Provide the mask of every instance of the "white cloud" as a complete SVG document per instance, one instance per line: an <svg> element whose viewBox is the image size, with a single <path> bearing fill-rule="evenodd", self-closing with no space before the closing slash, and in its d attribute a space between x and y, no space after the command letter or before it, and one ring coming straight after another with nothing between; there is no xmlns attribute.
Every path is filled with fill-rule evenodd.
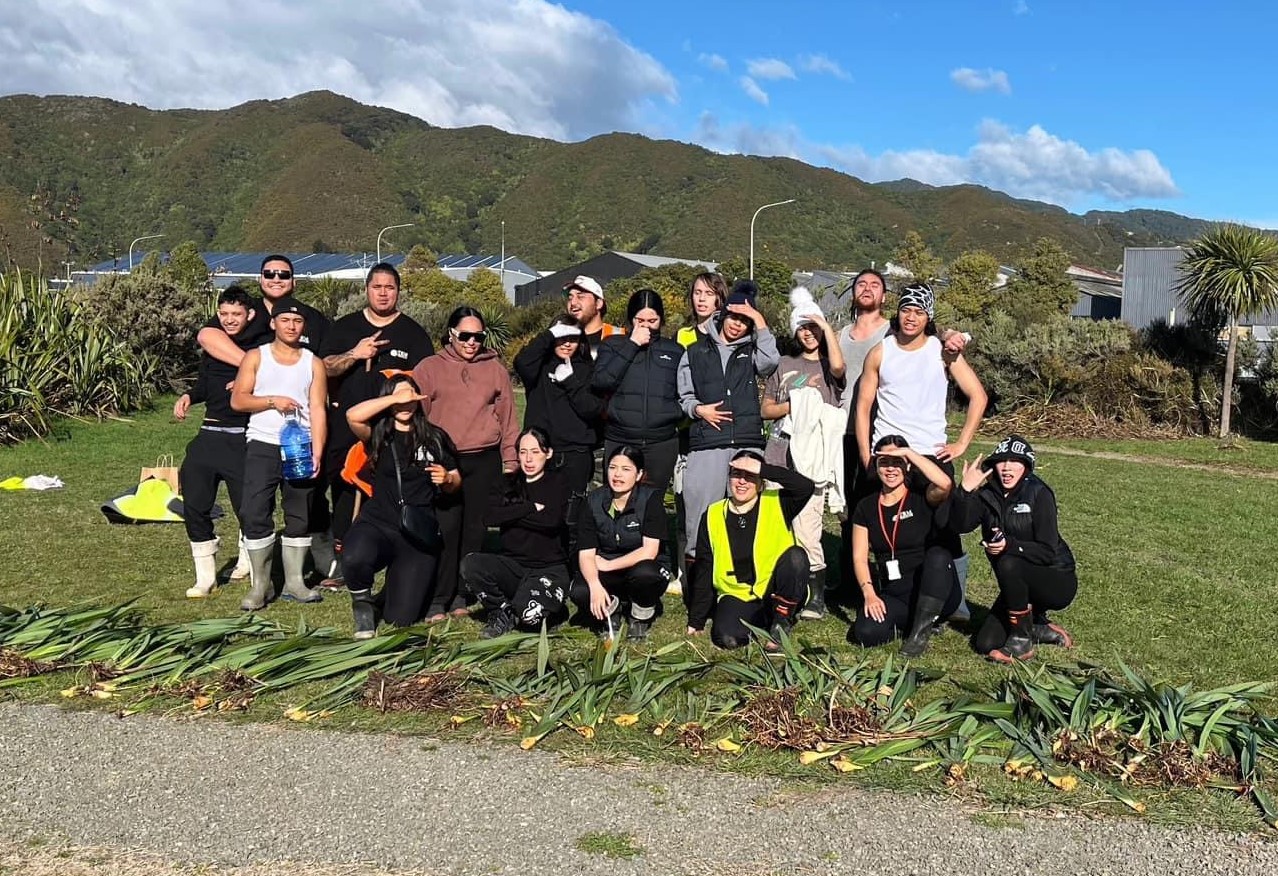
<svg viewBox="0 0 1278 876"><path fill-rule="evenodd" d="M718 72L727 72L730 67L726 59L720 55L713 53L701 53L698 57L698 62L711 69Z"/></svg>
<svg viewBox="0 0 1278 876"><path fill-rule="evenodd" d="M859 146L839 147L809 142L793 127L770 127L745 124L723 126L713 115L703 114L695 135L696 142L717 151L793 157L842 170L870 182L909 178L936 186L976 183L1019 197L1038 199L1066 206L1097 196L1118 203L1140 199L1177 197L1180 193L1171 175L1151 150L1125 151L1111 147L1093 151L1052 134L1037 125L1018 133L999 123L987 120L978 129L976 142L962 155L930 150L889 150L873 155Z"/></svg>
<svg viewBox="0 0 1278 876"><path fill-rule="evenodd" d="M792 80L798 78L790 65L779 59L773 58L750 59L747 63L747 69L750 76L756 79L773 80L788 79Z"/></svg>
<svg viewBox="0 0 1278 876"><path fill-rule="evenodd" d="M1013 14L1019 16L1029 14L1030 8L1025 0L1017 0L1017 1L1013 9Z"/></svg>
<svg viewBox="0 0 1278 876"><path fill-rule="evenodd" d="M951 71L950 76L953 83L970 92L996 91L1003 94L1011 94L1011 85L1008 75L1005 71L988 68L981 70L963 67Z"/></svg>
<svg viewBox="0 0 1278 876"><path fill-rule="evenodd" d="M739 81L740 85L749 98L765 106L769 105L769 95L749 76L742 76Z"/></svg>
<svg viewBox="0 0 1278 876"><path fill-rule="evenodd" d="M826 74L845 81L851 81L852 77L835 61L822 53L801 56L799 60L800 67L807 72L818 74Z"/></svg>
<svg viewBox="0 0 1278 876"><path fill-rule="evenodd" d="M0 47L7 61L0 68L0 93L89 94L160 107L222 108L253 99L276 98L327 88L366 103L395 108L444 127L489 124L509 131L561 139L577 139L612 130L642 129L654 103L678 100L675 79L657 60L631 46L608 24L543 0L365 0L356 4L337 0L227 0L211 3L140 0L122 5L98 0L29 0L21 13L0 20Z"/></svg>

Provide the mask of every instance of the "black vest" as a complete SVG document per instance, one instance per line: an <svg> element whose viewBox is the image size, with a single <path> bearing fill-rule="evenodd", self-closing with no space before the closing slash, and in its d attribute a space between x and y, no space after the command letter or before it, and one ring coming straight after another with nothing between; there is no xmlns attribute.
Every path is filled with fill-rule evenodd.
<svg viewBox="0 0 1278 876"><path fill-rule="evenodd" d="M1031 473L1027 473L1022 482L1010 496L1003 496L997 484L984 487L979 494L982 501L992 512L992 516L1009 539L1024 541L1034 540L1033 510L1044 492L1054 501L1054 495L1048 485ZM1075 559L1068 545L1058 532L1053 567L1064 570L1075 569Z"/></svg>
<svg viewBox="0 0 1278 876"><path fill-rule="evenodd" d="M598 539L598 554L608 559L620 557L643 546L643 520L648 503L655 492L653 487L641 484L635 487L627 507L614 518L609 512L612 500L611 488L605 486L592 491L586 499L594 521Z"/></svg>
<svg viewBox="0 0 1278 876"><path fill-rule="evenodd" d="M741 447L764 447L763 426L754 361L755 343L751 341L732 346L725 373L720 354L719 344L708 336L703 336L687 350L687 355L696 398L702 404L724 403L719 409L732 412L733 419L716 429L700 417L693 420L690 429L690 450Z"/></svg>

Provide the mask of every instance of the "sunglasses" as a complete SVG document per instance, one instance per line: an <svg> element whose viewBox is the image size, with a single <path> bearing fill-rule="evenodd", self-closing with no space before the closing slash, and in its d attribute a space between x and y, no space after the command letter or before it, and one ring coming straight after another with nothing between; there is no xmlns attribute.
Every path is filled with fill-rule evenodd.
<svg viewBox="0 0 1278 876"><path fill-rule="evenodd" d="M274 279L287 280L293 278L293 272L290 270L277 270L265 269L261 272L263 278L269 280Z"/></svg>
<svg viewBox="0 0 1278 876"><path fill-rule="evenodd" d="M466 331L459 331L451 329L453 336L460 342L465 343L469 342L484 343L487 337L487 331L481 331L476 332Z"/></svg>
<svg viewBox="0 0 1278 876"><path fill-rule="evenodd" d="M759 475L747 470L739 468L730 468L729 473L729 479L754 480L759 479Z"/></svg>
<svg viewBox="0 0 1278 876"><path fill-rule="evenodd" d="M902 469L906 466L903 460L896 457L880 456L875 459L876 466L880 468L893 468Z"/></svg>

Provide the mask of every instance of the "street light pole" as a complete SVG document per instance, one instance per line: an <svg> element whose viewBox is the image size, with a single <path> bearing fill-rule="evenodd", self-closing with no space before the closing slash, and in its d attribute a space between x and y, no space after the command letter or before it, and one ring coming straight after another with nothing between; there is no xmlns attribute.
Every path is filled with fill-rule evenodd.
<svg viewBox="0 0 1278 876"><path fill-rule="evenodd" d="M754 273L754 230L755 222L760 212L766 209L777 206L794 203L796 199L788 199L783 201L766 204L759 207L754 213L751 220L750 229L750 248L749 271L749 278L753 281Z"/></svg>
<svg viewBox="0 0 1278 876"><path fill-rule="evenodd" d="M377 263L381 263L381 240L386 231L399 228L411 227L413 223L406 223L387 226L379 231L376 244L377 256Z"/></svg>
<svg viewBox="0 0 1278 876"><path fill-rule="evenodd" d="M505 223L503 219L501 222L501 251L499 267L499 275L504 289L504 275L505 253Z"/></svg>
<svg viewBox="0 0 1278 876"><path fill-rule="evenodd" d="M133 254L134 246L139 242L145 240L163 237L163 234L152 234L142 236L135 239L130 243L128 254L129 273L131 274L133 267Z"/></svg>

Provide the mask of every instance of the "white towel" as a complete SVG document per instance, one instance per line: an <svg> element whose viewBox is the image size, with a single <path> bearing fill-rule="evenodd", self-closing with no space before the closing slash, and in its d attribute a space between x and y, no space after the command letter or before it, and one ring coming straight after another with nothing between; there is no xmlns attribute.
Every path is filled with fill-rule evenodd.
<svg viewBox="0 0 1278 876"><path fill-rule="evenodd" d="M846 414L841 407L824 403L820 389L806 387L790 391L790 416L792 423L790 438L790 453L797 471L814 481L818 488L825 488L826 505L832 513L841 513L846 507L843 478L843 436L846 430Z"/></svg>

